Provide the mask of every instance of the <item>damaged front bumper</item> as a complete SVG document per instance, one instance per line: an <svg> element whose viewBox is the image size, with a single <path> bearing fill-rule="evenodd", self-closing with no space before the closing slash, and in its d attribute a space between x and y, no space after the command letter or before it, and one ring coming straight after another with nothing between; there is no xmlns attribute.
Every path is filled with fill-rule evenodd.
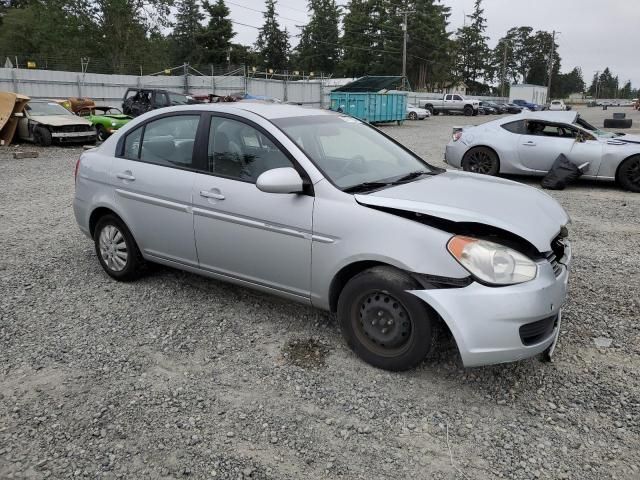
<svg viewBox="0 0 640 480"><path fill-rule="evenodd" d="M456 341L464 366L469 367L516 361L542 353L554 344L559 334L561 309L566 300L571 252L567 242L564 257L560 260L561 268L557 274L549 262L541 260L538 264L538 273L535 279L525 283L502 287L491 287L475 282L463 288L450 288L410 291L431 306L447 324Z"/></svg>

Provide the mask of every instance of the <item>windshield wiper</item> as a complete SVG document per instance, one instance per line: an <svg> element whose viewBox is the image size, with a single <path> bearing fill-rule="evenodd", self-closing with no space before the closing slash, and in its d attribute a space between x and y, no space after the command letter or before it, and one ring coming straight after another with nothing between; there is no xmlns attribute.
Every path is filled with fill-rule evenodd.
<svg viewBox="0 0 640 480"><path fill-rule="evenodd" d="M415 179L424 175L431 175L434 173L429 171L420 170L418 171L414 171L407 174L391 182L394 185L401 183L404 183Z"/></svg>
<svg viewBox="0 0 640 480"><path fill-rule="evenodd" d="M351 193L364 192L388 186L393 184L390 182L364 182L359 184L353 185L343 189L343 191L347 193Z"/></svg>

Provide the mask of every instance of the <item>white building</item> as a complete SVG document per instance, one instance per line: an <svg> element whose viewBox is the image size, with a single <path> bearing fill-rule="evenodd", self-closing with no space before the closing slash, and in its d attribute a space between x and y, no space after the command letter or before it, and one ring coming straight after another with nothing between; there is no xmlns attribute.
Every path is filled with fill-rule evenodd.
<svg viewBox="0 0 640 480"><path fill-rule="evenodd" d="M511 103L515 100L524 100L536 104L543 105L547 103L548 87L529 84L513 84L510 86L509 101Z"/></svg>

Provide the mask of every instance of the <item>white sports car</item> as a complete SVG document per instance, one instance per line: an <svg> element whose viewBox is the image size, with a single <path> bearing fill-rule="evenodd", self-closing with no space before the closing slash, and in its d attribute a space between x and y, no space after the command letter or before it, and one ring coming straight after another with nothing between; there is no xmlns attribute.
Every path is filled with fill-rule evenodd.
<svg viewBox="0 0 640 480"><path fill-rule="evenodd" d="M576 111L545 111L541 112L525 112L485 123L478 126L454 127L452 139L445 149L445 163L467 171L491 175L504 174L536 175L543 176L548 172L558 156L563 153L570 161L582 167L584 178L615 181L624 188L636 192L640 192L640 136L606 132L598 129L583 120Z"/></svg>

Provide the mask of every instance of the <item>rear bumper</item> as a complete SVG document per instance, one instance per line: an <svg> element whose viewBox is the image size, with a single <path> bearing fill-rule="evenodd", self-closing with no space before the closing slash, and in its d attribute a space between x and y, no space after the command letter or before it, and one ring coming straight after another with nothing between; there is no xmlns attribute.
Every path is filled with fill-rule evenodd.
<svg viewBox="0 0 640 480"><path fill-rule="evenodd" d="M549 263L545 261L539 262L537 279L522 284L503 287L490 287L475 283L463 288L420 290L411 292L435 309L449 327L455 339L464 365L468 367L516 361L540 354L553 344L558 335L561 309L566 300L570 257L570 248L563 261L562 270L557 277Z"/></svg>
<svg viewBox="0 0 640 480"><path fill-rule="evenodd" d="M468 147L459 140L456 142L451 141L445 146L444 162L449 165L456 168L461 168L461 163L464 153Z"/></svg>

